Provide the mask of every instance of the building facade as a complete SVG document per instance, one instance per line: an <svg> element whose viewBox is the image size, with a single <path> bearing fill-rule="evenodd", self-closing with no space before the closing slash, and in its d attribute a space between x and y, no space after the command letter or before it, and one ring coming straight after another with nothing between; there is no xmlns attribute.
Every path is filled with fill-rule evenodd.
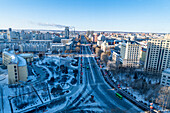
<svg viewBox="0 0 170 113"><path fill-rule="evenodd" d="M170 68L167 69L162 72L161 82L161 85L166 86L170 86Z"/></svg>
<svg viewBox="0 0 170 113"><path fill-rule="evenodd" d="M153 39L149 41L148 40L147 49L145 63L144 67L145 71L156 73L159 72L161 73L164 70L168 68L170 68L170 37L166 36L168 37L163 38L159 38Z"/></svg>
<svg viewBox="0 0 170 113"><path fill-rule="evenodd" d="M65 38L68 39L69 39L69 27L65 27Z"/></svg>
<svg viewBox="0 0 170 113"><path fill-rule="evenodd" d="M27 69L27 64L24 58L23 58L19 56L15 55L14 51L4 51L2 55L3 59L3 63L6 67L7 65L8 73L8 84L15 84L19 83L23 81L27 81L28 72Z"/></svg>
<svg viewBox="0 0 170 113"><path fill-rule="evenodd" d="M140 54L141 50L141 45L137 43L134 41L129 41L126 43L122 43L121 47L121 51L120 53L122 60L123 66L132 67L138 67L140 64L140 58L141 52Z"/></svg>
<svg viewBox="0 0 170 113"><path fill-rule="evenodd" d="M118 67L120 63L120 57L121 59L120 54L120 53L113 51L112 54L112 59L113 63L115 63L117 67Z"/></svg>

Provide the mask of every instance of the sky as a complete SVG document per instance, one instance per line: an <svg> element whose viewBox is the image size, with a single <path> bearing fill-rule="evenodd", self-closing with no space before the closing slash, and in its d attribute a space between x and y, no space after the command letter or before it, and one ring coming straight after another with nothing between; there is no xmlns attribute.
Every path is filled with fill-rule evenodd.
<svg viewBox="0 0 170 113"><path fill-rule="evenodd" d="M76 30L80 30L109 31L115 31L138 32L159 32L170 33L170 0L0 0L0 29L5 29L9 28L18 29L43 29L52 30L65 29L63 28L59 28L52 26L44 26L43 24L47 25L48 24L52 25L53 24L68 26L74 26Z"/></svg>

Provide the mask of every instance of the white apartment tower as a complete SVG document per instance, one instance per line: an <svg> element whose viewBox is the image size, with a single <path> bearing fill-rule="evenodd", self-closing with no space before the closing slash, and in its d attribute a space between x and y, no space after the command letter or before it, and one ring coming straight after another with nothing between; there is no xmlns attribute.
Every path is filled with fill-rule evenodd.
<svg viewBox="0 0 170 113"><path fill-rule="evenodd" d="M120 54L122 59L123 65L123 66L132 67L138 67L140 64L141 45L134 41L128 41L127 43L123 43L121 46L121 52Z"/></svg>
<svg viewBox="0 0 170 113"><path fill-rule="evenodd" d="M146 56L145 63L144 67L145 71L156 73L159 72L161 73L164 70L168 68L170 68L170 36L168 35L166 35L165 38L158 38L150 40L147 45L147 51Z"/></svg>

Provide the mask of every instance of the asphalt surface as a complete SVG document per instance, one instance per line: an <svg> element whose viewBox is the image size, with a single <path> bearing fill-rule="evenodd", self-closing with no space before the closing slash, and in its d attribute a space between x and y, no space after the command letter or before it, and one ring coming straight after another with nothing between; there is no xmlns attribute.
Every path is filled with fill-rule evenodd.
<svg viewBox="0 0 170 113"><path fill-rule="evenodd" d="M110 112L123 113L127 112L128 113L137 113L143 110L141 110L137 108L125 99L124 98L121 100L116 97L115 92L116 91L110 90L111 88L105 81L102 77L100 70L95 62L93 57L89 57L89 56L84 58L84 60L85 64L83 64L86 68L87 66L91 69L86 70L89 72L86 72L85 76L87 76L87 79L91 88L94 92L95 95L94 95L96 99L101 101L100 105L105 105L107 109L105 109L106 112ZM84 46L83 49L84 53L82 54L87 54L91 54L91 52L88 47L89 46Z"/></svg>

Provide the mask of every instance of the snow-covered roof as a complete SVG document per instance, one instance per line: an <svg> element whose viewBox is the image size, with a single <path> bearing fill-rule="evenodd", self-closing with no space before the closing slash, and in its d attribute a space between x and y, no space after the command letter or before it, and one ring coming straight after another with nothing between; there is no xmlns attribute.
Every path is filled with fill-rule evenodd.
<svg viewBox="0 0 170 113"><path fill-rule="evenodd" d="M52 43L51 46L66 46L62 43Z"/></svg>
<svg viewBox="0 0 170 113"><path fill-rule="evenodd" d="M118 56L120 56L120 53L115 51L113 51L112 54Z"/></svg>
<svg viewBox="0 0 170 113"><path fill-rule="evenodd" d="M26 60L20 56L16 56L18 57L18 66L26 66L27 64L26 65Z"/></svg>
<svg viewBox="0 0 170 113"><path fill-rule="evenodd" d="M18 66L26 66L27 64L26 65L26 60L20 56L19 55L17 56L14 51L4 51L3 53L11 57L11 63L18 64Z"/></svg>
<svg viewBox="0 0 170 113"><path fill-rule="evenodd" d="M22 53L24 54L19 54L19 56L24 57L33 57L33 54L31 53Z"/></svg>
<svg viewBox="0 0 170 113"><path fill-rule="evenodd" d="M31 42L52 42L52 40L28 40Z"/></svg>
<svg viewBox="0 0 170 113"><path fill-rule="evenodd" d="M66 43L66 45L69 45L73 43L73 41L69 41L71 42Z"/></svg>
<svg viewBox="0 0 170 113"><path fill-rule="evenodd" d="M4 51L3 54L5 54L11 57L11 63L13 63L17 64L18 63L18 59L16 55L10 52Z"/></svg>

